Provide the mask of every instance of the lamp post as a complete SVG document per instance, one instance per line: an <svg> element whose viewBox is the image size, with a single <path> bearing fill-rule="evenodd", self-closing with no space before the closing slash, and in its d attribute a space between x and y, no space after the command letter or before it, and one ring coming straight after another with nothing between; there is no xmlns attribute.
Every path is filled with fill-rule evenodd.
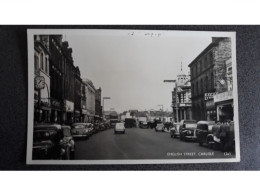
<svg viewBox="0 0 260 195"><path fill-rule="evenodd" d="M103 119L103 121L105 117L104 110L104 103L105 101L104 100L107 99L112 99L109 97L103 97L103 103L102 111Z"/></svg>
<svg viewBox="0 0 260 195"><path fill-rule="evenodd" d="M177 99L178 101L177 92L178 87L177 82L176 80L164 80L164 82L168 82L175 83L175 94L176 108L176 122L180 121L179 120L178 115L178 106ZM173 121L174 119L174 109L173 110ZM174 108L174 104L173 107Z"/></svg>

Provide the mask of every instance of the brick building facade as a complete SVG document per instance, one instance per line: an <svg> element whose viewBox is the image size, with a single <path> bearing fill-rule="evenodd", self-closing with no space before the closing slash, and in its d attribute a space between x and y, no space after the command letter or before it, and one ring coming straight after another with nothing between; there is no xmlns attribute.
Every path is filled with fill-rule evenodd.
<svg viewBox="0 0 260 195"><path fill-rule="evenodd" d="M218 92L225 91L227 87L224 83L226 75L226 67L225 63L227 59L231 58L231 38L212 38L212 41L206 49L205 49L189 64L191 76L192 112L193 119L198 120L216 120L216 112L213 97L217 90Z"/></svg>

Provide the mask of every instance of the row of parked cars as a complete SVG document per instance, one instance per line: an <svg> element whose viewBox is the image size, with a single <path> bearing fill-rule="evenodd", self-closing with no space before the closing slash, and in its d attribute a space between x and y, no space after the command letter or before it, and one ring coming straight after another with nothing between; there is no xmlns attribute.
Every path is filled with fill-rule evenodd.
<svg viewBox="0 0 260 195"><path fill-rule="evenodd" d="M178 123L174 123L170 129L170 136L173 138L178 138L182 141L191 141L198 142L200 146L207 145L209 148L218 149L222 151L233 150L235 149L234 122L224 123L216 123L213 121L198 121L198 122L194 120L182 120L182 121ZM159 122L155 128L155 131L164 131L166 128L164 124Z"/></svg>
<svg viewBox="0 0 260 195"><path fill-rule="evenodd" d="M66 160L73 159L75 154L75 139L86 139L98 132L110 127L105 123L74 123L70 125L48 124L39 124L34 126L33 139L33 150L32 157L34 160L43 159L62 159Z"/></svg>

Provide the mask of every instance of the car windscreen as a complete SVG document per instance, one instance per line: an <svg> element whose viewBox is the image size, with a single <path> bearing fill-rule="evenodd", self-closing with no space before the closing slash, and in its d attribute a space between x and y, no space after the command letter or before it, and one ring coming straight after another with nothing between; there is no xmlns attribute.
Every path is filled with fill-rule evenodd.
<svg viewBox="0 0 260 195"><path fill-rule="evenodd" d="M204 130L208 130L208 125L206 124L198 124L197 127L197 129Z"/></svg>
<svg viewBox="0 0 260 195"><path fill-rule="evenodd" d="M83 124L79 124L77 125L73 125L72 127L76 129L85 128L87 126Z"/></svg>
<svg viewBox="0 0 260 195"><path fill-rule="evenodd" d="M185 123L185 128L194 129L198 126L197 125L196 123L191 124L193 123L188 124L190 123L186 124Z"/></svg>
<svg viewBox="0 0 260 195"><path fill-rule="evenodd" d="M33 140L35 141L39 141L50 140L51 138L52 137L57 133L54 129L53 131L51 130L47 131L35 131L33 134Z"/></svg>

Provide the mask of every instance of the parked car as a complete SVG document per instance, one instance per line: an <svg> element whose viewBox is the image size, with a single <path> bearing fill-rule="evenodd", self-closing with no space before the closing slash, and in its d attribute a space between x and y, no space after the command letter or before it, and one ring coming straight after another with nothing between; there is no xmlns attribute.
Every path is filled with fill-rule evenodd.
<svg viewBox="0 0 260 195"><path fill-rule="evenodd" d="M202 146L204 143L207 144L210 148L214 142L213 139L213 135L212 128L215 123L214 121L199 121L197 124L196 132L197 140L200 146Z"/></svg>
<svg viewBox="0 0 260 195"><path fill-rule="evenodd" d="M155 128L156 133L157 131L161 131L164 132L164 128L165 128L163 123L158 123Z"/></svg>
<svg viewBox="0 0 260 195"><path fill-rule="evenodd" d="M61 127L63 131L64 139L62 140L66 143L64 144L68 144L70 149L69 148L70 154L69 153L70 157L69 159L74 159L75 155L75 142L72 136L71 131L71 127L69 126L61 126Z"/></svg>
<svg viewBox="0 0 260 195"><path fill-rule="evenodd" d="M88 127L89 135L90 136L94 134L94 125L91 123L86 123L87 129Z"/></svg>
<svg viewBox="0 0 260 195"><path fill-rule="evenodd" d="M72 129L71 131L73 138L88 138L91 134L91 132L87 125L87 123L73 123L72 125Z"/></svg>
<svg viewBox="0 0 260 195"><path fill-rule="evenodd" d="M66 132L62 130L61 125L55 124L43 124L39 125L35 125L34 127L33 136L33 152L32 157L34 160L43 159L47 160L48 159L70 159L70 143L66 140L68 140Z"/></svg>
<svg viewBox="0 0 260 195"><path fill-rule="evenodd" d="M167 129L169 131L173 126L174 125L170 122L166 122L164 125L165 129Z"/></svg>
<svg viewBox="0 0 260 195"><path fill-rule="evenodd" d="M215 149L219 149L224 152L224 151L232 149L233 151L235 148L235 143L234 128L234 124L233 122L229 124L215 125L214 125L212 129L213 133L213 148Z"/></svg>
<svg viewBox="0 0 260 195"><path fill-rule="evenodd" d="M139 123L139 127L142 128L143 128L147 129L148 127L148 123L144 121L140 121Z"/></svg>
<svg viewBox="0 0 260 195"><path fill-rule="evenodd" d="M194 122L190 122L182 124L181 128L180 129L180 140L184 141L191 140L196 141L197 139L196 132L197 124L195 120Z"/></svg>
<svg viewBox="0 0 260 195"><path fill-rule="evenodd" d="M180 136L180 131L181 123L174 123L172 128L170 130L170 134L171 138L175 138Z"/></svg>
<svg viewBox="0 0 260 195"><path fill-rule="evenodd" d="M119 122L115 124L114 132L115 134L119 132L120 133L125 133L125 126L123 122Z"/></svg>

